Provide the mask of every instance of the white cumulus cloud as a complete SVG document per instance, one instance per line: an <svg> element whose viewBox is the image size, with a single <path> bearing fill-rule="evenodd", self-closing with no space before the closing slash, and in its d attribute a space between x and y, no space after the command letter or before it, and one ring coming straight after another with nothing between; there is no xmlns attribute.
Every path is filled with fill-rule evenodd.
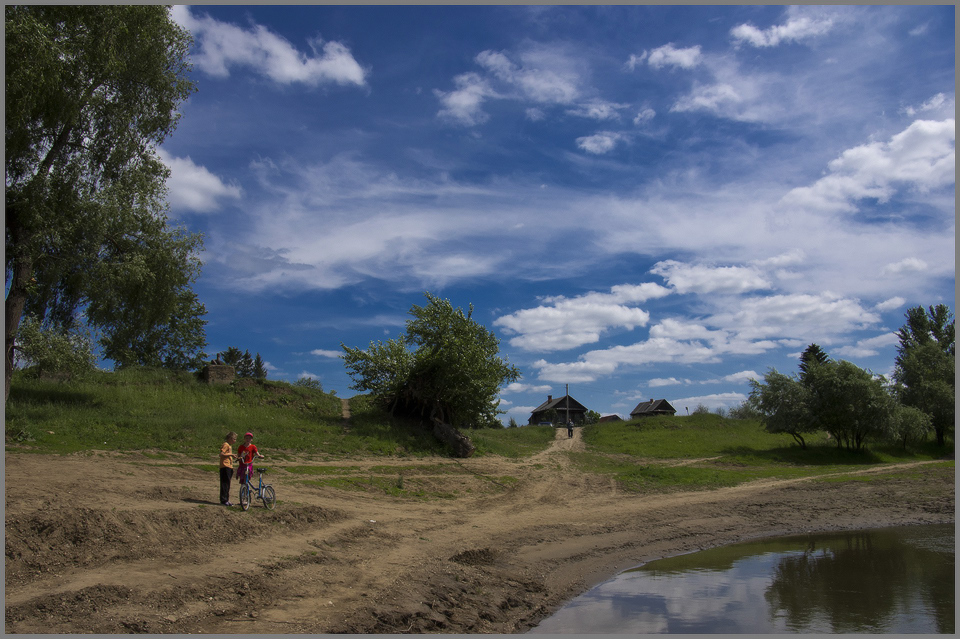
<svg viewBox="0 0 960 639"><path fill-rule="evenodd" d="M701 47L698 45L691 47L679 49L675 48L672 43L668 43L649 52L646 56L646 61L650 66L658 69L667 66L671 66L689 69L696 67L701 62Z"/></svg>
<svg viewBox="0 0 960 639"><path fill-rule="evenodd" d="M913 188L921 192L955 183L955 120L951 118L943 121L918 120L886 142L874 142L849 149L828 164L830 173L812 185L793 189L780 202L784 205L815 210L849 212L856 211L855 201L870 197L881 202L887 202L899 187Z"/></svg>
<svg viewBox="0 0 960 639"><path fill-rule="evenodd" d="M756 268L747 266L712 266L700 264L687 264L672 260L665 260L654 265L650 272L661 276L680 293L708 293L717 292L738 293L771 288L771 284Z"/></svg>
<svg viewBox="0 0 960 639"><path fill-rule="evenodd" d="M158 149L158 154L161 160L171 171L167 184L169 190L168 195L170 207L174 211L209 213L220 210L223 199L240 199L242 192L239 186L226 184L218 177L204 167L194 163L190 157L182 158L175 157L162 149Z"/></svg>
<svg viewBox="0 0 960 639"><path fill-rule="evenodd" d="M902 297L896 296L877 304L875 308L882 312L889 311L903 306L907 301Z"/></svg>
<svg viewBox="0 0 960 639"><path fill-rule="evenodd" d="M881 273L885 275L895 274L896 275L904 273L921 272L928 269L928 265L924 260L914 257L909 257L895 263L891 263L883 267Z"/></svg>
<svg viewBox="0 0 960 639"><path fill-rule="evenodd" d="M231 67L247 67L281 84L301 83L312 86L331 84L365 86L367 72L354 58L348 47L338 42L313 39L308 43L312 50L312 56L299 51L287 40L259 24L245 30L235 25L219 21L207 15L196 17L188 6L178 5L173 8L173 19L193 34L197 51L192 56L193 65L207 74L217 77L229 77Z"/></svg>
<svg viewBox="0 0 960 639"><path fill-rule="evenodd" d="M640 285L621 285L612 287L609 293L592 292L572 299L562 296L545 298L542 306L522 310L496 319L493 325L501 327L509 334L519 335L510 340L511 345L530 351L543 351L564 350L599 341L601 335L610 328L621 327L630 330L636 327L646 325L649 320L649 313L632 305L669 294L669 290L654 283L645 283Z"/></svg>
<svg viewBox="0 0 960 639"><path fill-rule="evenodd" d="M894 332L890 332L874 337L860 340L854 345L843 346L835 351L838 355L850 357L866 357L878 355L879 349L899 344L899 336Z"/></svg>
<svg viewBox="0 0 960 639"><path fill-rule="evenodd" d="M476 73L470 72L455 77L454 82L457 88L451 92L433 91L444 107L437 114L443 118L448 118L468 126L472 126L486 121L489 117L482 109L483 102L490 97L497 97L497 93L492 89L487 81Z"/></svg>
<svg viewBox="0 0 960 639"><path fill-rule="evenodd" d="M742 24L731 29L731 34L737 44L744 43L757 47L773 47L782 43L795 42L823 35L829 32L833 26L833 21L829 19L816 19L804 16L792 18L782 25L775 25L765 29L760 29L750 24Z"/></svg>
<svg viewBox="0 0 960 639"><path fill-rule="evenodd" d="M601 121L606 120L618 120L620 117L619 110L629 107L629 104L622 104L599 100L592 100L581 105L576 108L567 111L568 114Z"/></svg>
<svg viewBox="0 0 960 639"><path fill-rule="evenodd" d="M311 354L316 356L328 358L338 359L344 354L340 351L323 349L315 349L310 351Z"/></svg>
<svg viewBox="0 0 960 639"><path fill-rule="evenodd" d="M526 384L518 382L513 382L505 387L500 393L542 393L549 392L553 387L549 385L538 385Z"/></svg>
<svg viewBox="0 0 960 639"><path fill-rule="evenodd" d="M576 138L577 146L586 152L599 155L607 153L611 151L616 147L617 143L624 138L621 134L614 132L601 132L593 135Z"/></svg>

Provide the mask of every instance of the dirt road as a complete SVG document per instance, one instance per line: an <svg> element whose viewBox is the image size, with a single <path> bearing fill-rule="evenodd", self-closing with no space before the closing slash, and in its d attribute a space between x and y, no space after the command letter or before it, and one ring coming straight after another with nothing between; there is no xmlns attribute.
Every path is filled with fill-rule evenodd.
<svg viewBox="0 0 960 639"><path fill-rule="evenodd" d="M308 459L267 460L280 502L273 512L256 505L247 512L217 505L217 474L197 467L213 460L91 453L63 457L7 452L5 458L6 549L5 630L9 633L466 633L509 633L525 631L568 599L622 570L653 559L763 535L912 523L938 523L954 521L954 470L927 464L906 464L876 472L875 481L766 480L721 490L652 495L624 494L611 479L576 472L564 451L582 449L579 428L571 440L563 429L549 450L519 462L500 458L320 462ZM433 498L398 497L312 484L302 467L362 477L377 477L423 491Z"/></svg>

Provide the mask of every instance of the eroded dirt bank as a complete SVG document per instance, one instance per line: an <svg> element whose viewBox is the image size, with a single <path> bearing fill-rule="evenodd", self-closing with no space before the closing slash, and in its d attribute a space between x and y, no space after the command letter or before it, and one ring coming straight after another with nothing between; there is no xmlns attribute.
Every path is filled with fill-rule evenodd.
<svg viewBox="0 0 960 639"><path fill-rule="evenodd" d="M6 542L5 629L8 633L493 633L521 633L578 593L626 568L657 558L759 536L808 531L954 521L954 469L932 464L907 464L872 472L872 481L760 481L730 489L654 496L621 493L609 479L576 473L562 451L583 446L563 433L550 450L520 463L502 459L361 461L326 464L304 459L270 465L280 504L272 513L257 505L248 512L217 506L216 475L196 467L202 460L150 459L136 455L87 454L64 457L6 452ZM390 497L308 484L312 476L283 469L306 465L346 467L356 475L376 475L436 495L456 493L457 499Z"/></svg>

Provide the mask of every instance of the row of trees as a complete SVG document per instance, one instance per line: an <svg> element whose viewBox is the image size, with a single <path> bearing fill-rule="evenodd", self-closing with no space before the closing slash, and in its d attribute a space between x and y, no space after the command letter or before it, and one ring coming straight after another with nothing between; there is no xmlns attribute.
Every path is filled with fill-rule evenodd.
<svg viewBox="0 0 960 639"><path fill-rule="evenodd" d="M242 351L238 348L234 347L228 347L228 349L217 354L219 361L235 368L237 376L241 378L266 379L267 375L265 364L258 352L254 358L251 354L249 350Z"/></svg>
<svg viewBox="0 0 960 639"><path fill-rule="evenodd" d="M818 344L811 344L801 355L798 374L787 376L771 368L762 382L753 379L751 394L744 409L758 412L767 431L790 434L801 447L806 447L805 435L825 430L839 445L852 450L861 450L868 440L894 440L905 446L934 432L939 445L944 445L946 434L954 427L955 369L955 331L953 316L945 305L925 309L921 307L911 308L906 315L907 322L898 333L900 341L892 383L846 361L830 359Z"/></svg>

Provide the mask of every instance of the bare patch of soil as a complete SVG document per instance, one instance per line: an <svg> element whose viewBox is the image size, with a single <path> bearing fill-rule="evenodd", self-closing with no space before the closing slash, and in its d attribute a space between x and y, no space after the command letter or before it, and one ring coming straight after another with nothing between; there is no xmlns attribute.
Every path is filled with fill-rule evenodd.
<svg viewBox="0 0 960 639"><path fill-rule="evenodd" d="M6 538L5 629L8 633L486 633L522 633L578 593L624 569L658 558L759 536L899 524L954 522L954 469L921 462L843 474L873 474L872 481L765 480L721 490L651 495L624 493L610 479L577 473L564 452L583 447L578 428L573 439L562 429L550 450L520 462L500 458L327 462L296 460L270 466L279 502L272 512L255 503L248 512L217 505L217 475L197 468L210 460L156 460L141 456L101 453L64 456L5 453ZM356 466L360 473L391 466L410 483L419 471L434 492L456 493L456 499L393 497L379 493L318 487L284 466Z"/></svg>

